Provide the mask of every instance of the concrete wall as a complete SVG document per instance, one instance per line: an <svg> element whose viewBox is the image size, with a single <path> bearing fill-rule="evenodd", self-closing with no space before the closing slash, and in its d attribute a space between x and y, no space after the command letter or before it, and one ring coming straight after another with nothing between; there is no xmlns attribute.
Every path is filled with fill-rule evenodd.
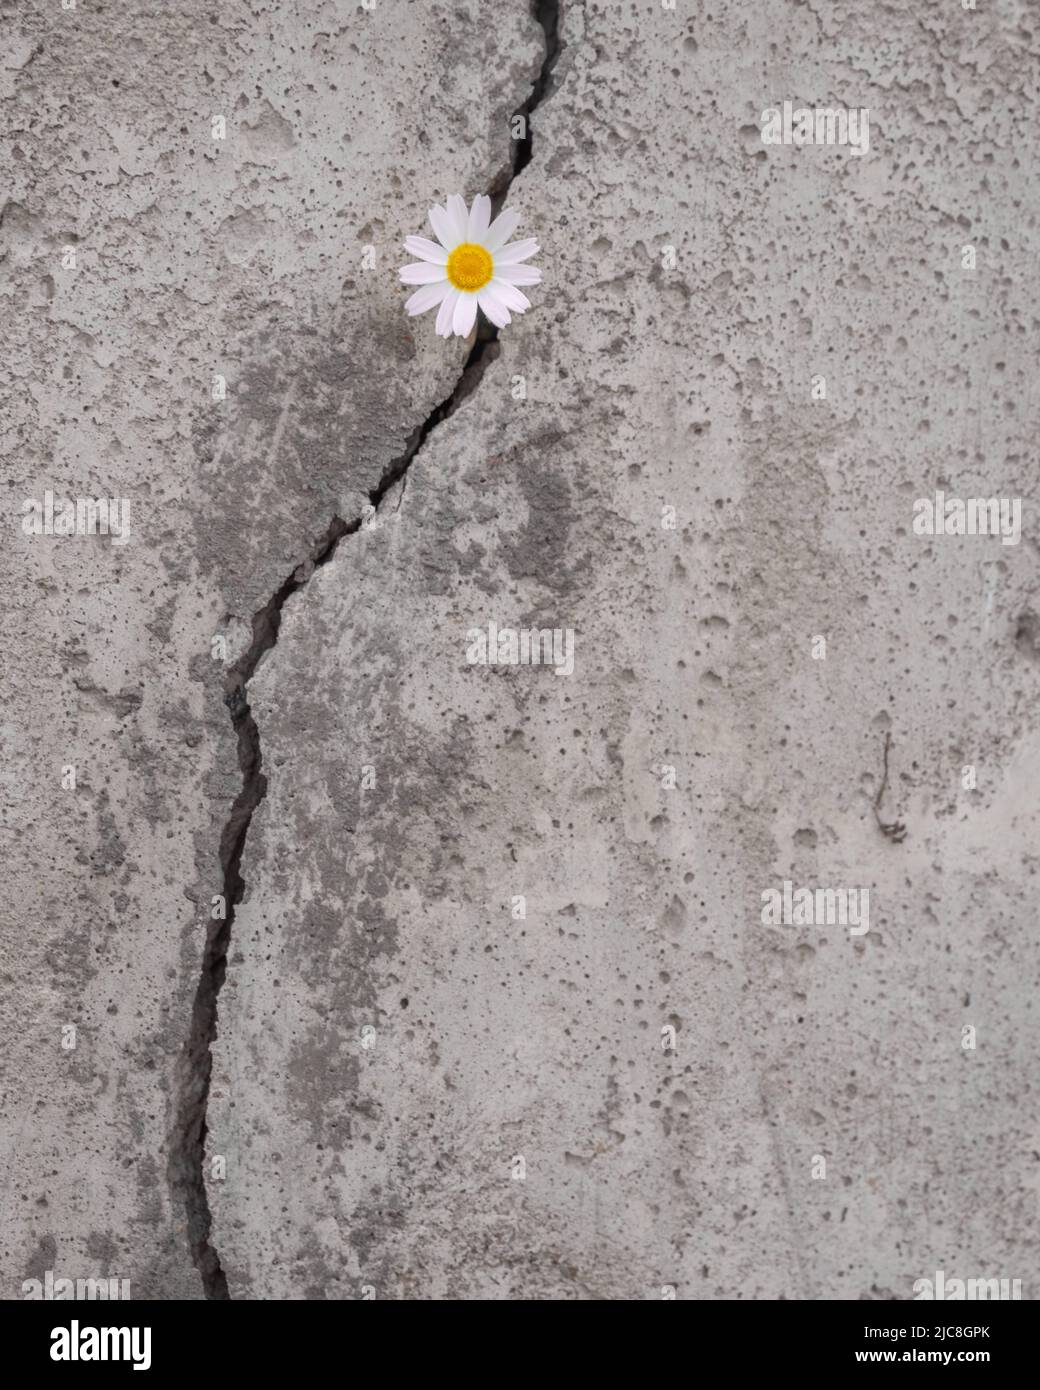
<svg viewBox="0 0 1040 1390"><path fill-rule="evenodd" d="M4 1044L0 1051L3 1297L46 1275L128 1277L135 1298L904 1299L933 1272L1038 1282L1036 1045L1040 601L1036 593L1038 233L1033 144L1040 75L1040 30L1028 4L691 3L436 3L58 6L5 7L0 274L3 308L2 782ZM472 347L404 314L396 271L431 202L493 191L541 244L531 312ZM45 495L129 499L129 538L26 535L22 503ZM868 148L763 143L763 112L784 104L868 110ZM945 497L1021 499L1020 538L916 533L915 502ZM487 625L573 632L574 671L466 660ZM763 922L764 895L784 885L855 891L870 923Z"/></svg>

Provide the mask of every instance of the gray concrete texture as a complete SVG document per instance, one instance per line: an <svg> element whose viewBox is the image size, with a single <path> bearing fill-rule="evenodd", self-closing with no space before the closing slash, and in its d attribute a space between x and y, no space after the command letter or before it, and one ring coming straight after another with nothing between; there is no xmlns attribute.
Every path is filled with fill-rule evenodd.
<svg viewBox="0 0 1040 1390"><path fill-rule="evenodd" d="M1040 1285L1036 982L1040 796L1036 155L1040 22L1025 0L872 5L690 0L537 5L521 0L117 4L2 3L2 686L3 1007L1 1294L16 1299L34 1277L122 1277L145 1299L905 1299L935 1271ZM526 315L473 347L405 314L396 270L434 201L489 191L519 212L545 276ZM129 539L25 534L22 506L50 489L60 497L129 498ZM869 110L869 148L763 143L762 114L783 105ZM948 497L1023 499L1021 537L915 534L915 501ZM472 629L570 629L575 669L468 662ZM869 931L827 921L763 923L763 895L783 885L869 891Z"/></svg>

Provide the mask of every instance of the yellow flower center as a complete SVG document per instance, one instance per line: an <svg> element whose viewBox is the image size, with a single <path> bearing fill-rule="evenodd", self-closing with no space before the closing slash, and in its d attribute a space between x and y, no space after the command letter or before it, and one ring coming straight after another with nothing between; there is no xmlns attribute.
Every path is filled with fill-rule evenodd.
<svg viewBox="0 0 1040 1390"><path fill-rule="evenodd" d="M484 247L474 243L462 242L450 253L447 264L447 276L451 284L458 290L469 292L476 291L488 284L493 274L493 260L491 255Z"/></svg>

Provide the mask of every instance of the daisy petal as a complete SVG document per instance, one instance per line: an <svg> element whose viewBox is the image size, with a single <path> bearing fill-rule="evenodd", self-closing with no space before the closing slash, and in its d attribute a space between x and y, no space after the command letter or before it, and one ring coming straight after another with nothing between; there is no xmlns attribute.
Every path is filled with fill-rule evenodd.
<svg viewBox="0 0 1040 1390"><path fill-rule="evenodd" d="M491 280L491 287L497 296L510 311L521 313L531 307L531 303L523 293L514 286L498 278Z"/></svg>
<svg viewBox="0 0 1040 1390"><path fill-rule="evenodd" d="M491 198L485 195L477 195L473 201L472 207L469 213L466 237L467 241L480 243L489 226L491 209Z"/></svg>
<svg viewBox="0 0 1040 1390"><path fill-rule="evenodd" d="M448 253L441 245L421 236L407 236L403 245L408 253L424 261L442 265L447 263Z"/></svg>
<svg viewBox="0 0 1040 1390"><path fill-rule="evenodd" d="M433 284L427 284L420 287L406 302L405 307L408 314L413 316L425 312L441 302L451 287L446 279Z"/></svg>
<svg viewBox="0 0 1040 1390"><path fill-rule="evenodd" d="M431 283L447 279L445 266L426 262L419 262L402 267L398 272L402 283L417 285Z"/></svg>
<svg viewBox="0 0 1040 1390"><path fill-rule="evenodd" d="M464 199L458 193L448 196L447 203L447 213L457 237L457 242L461 242L467 239L468 213Z"/></svg>
<svg viewBox="0 0 1040 1390"><path fill-rule="evenodd" d="M515 286L520 285L533 285L541 283L542 273L538 267L525 265L503 264L496 257L495 274L497 278Z"/></svg>
<svg viewBox="0 0 1040 1390"><path fill-rule="evenodd" d="M436 322L436 331L439 336L450 338L452 334L452 324L455 305L461 293L452 286L441 303Z"/></svg>
<svg viewBox="0 0 1040 1390"><path fill-rule="evenodd" d="M498 217L488 230L483 243L487 250L494 252L505 244L514 233L520 221L520 214L513 210L505 209Z"/></svg>
<svg viewBox="0 0 1040 1390"><path fill-rule="evenodd" d="M453 315L453 331L458 336L467 337L473 328L476 319L477 305L477 295L470 293L460 293Z"/></svg>
<svg viewBox="0 0 1040 1390"><path fill-rule="evenodd" d="M477 294L479 307L492 324L499 328L506 326L511 322L511 317L507 308L490 287L486 287Z"/></svg>
<svg viewBox="0 0 1040 1390"><path fill-rule="evenodd" d="M528 259L539 251L539 244L533 237L504 245L495 257L497 264L517 264Z"/></svg>
<svg viewBox="0 0 1040 1390"><path fill-rule="evenodd" d="M435 234L442 245L448 251L453 250L462 240L461 236L454 235L453 229L454 225L446 210L439 205L433 205L428 212L429 220Z"/></svg>

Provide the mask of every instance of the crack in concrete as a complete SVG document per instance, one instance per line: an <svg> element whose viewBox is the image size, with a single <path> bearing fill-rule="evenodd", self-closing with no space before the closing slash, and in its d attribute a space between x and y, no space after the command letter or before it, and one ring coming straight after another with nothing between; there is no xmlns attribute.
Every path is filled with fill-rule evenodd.
<svg viewBox="0 0 1040 1390"><path fill-rule="evenodd" d="M371 510L349 522L336 515L307 558L295 568L252 619L251 645L226 673L224 698L235 731L242 784L222 833L220 847L225 917L210 924L192 1014L191 1030L179 1068L179 1102L168 1168L171 1190L185 1207L189 1245L208 1300L229 1300L228 1280L211 1240L212 1218L204 1172L213 1044L217 1035L217 1000L226 975L227 956L237 907L245 897L241 863L251 821L267 792L259 731L248 701L247 687L261 660L277 643L284 606L290 597L309 582L315 570L331 561L341 540L359 531L366 519L377 512L388 493L405 475L433 429L452 415L477 388L487 367L499 355L498 328L483 322L452 391L416 428L402 453L387 466L378 484L368 493ZM532 11L545 36L545 55L528 99L514 114L525 116L525 136L515 142L511 161L490 190L496 216L514 180L531 161L533 145L530 116L548 94L550 77L560 52L559 23L560 0L532 0Z"/></svg>
<svg viewBox="0 0 1040 1390"><path fill-rule="evenodd" d="M900 843L906 838L907 826L897 819L891 822L885 822L881 815L881 804L889 782L889 753L891 745L891 734L889 730L885 735L883 750L883 772L873 804L873 812L878 827L885 836L895 843Z"/></svg>

